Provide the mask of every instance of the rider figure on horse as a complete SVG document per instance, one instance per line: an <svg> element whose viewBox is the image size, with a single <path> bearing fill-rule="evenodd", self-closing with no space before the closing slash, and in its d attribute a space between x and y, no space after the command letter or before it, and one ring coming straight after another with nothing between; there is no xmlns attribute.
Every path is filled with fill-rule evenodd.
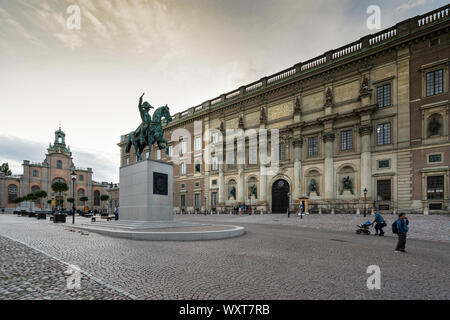
<svg viewBox="0 0 450 320"><path fill-rule="evenodd" d="M138 136L140 140L141 145L145 144L146 138L150 129L151 121L151 117L149 113L149 109L154 109L153 105L152 107L146 100L143 104L142 102L143 100L144 92L140 98L138 107L142 121L142 123L138 128L136 131L136 136Z"/></svg>

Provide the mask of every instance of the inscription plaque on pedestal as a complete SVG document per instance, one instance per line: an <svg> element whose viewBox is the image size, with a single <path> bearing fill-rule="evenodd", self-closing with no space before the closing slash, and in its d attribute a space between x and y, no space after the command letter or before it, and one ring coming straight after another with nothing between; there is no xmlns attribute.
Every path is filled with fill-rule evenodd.
<svg viewBox="0 0 450 320"><path fill-rule="evenodd" d="M153 172L153 194L166 195L168 195L168 175L163 173L155 172Z"/></svg>

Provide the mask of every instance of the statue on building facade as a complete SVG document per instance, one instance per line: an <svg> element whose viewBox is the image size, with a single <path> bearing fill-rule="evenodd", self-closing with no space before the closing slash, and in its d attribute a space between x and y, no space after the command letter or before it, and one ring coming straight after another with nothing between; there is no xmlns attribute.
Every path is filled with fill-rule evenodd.
<svg viewBox="0 0 450 320"><path fill-rule="evenodd" d="M313 192L317 192L317 185L315 179L312 179L310 182L310 191Z"/></svg>
<svg viewBox="0 0 450 320"><path fill-rule="evenodd" d="M255 184L251 184L250 187L250 191L249 195L250 197L253 196L256 198L257 198L257 188Z"/></svg>
<svg viewBox="0 0 450 320"><path fill-rule="evenodd" d="M235 186L232 186L230 190L229 197L233 199L236 199L236 190Z"/></svg>
<svg viewBox="0 0 450 320"><path fill-rule="evenodd" d="M435 136L440 135L440 130L441 126L439 121L437 120L435 116L434 116L430 119L429 126L429 136Z"/></svg>
<svg viewBox="0 0 450 320"><path fill-rule="evenodd" d="M260 124L265 124L267 122L267 118L266 111L264 107L261 107L260 112Z"/></svg>
<svg viewBox="0 0 450 320"><path fill-rule="evenodd" d="M164 132L162 126L162 118L164 118L167 123L172 121L168 105L157 108L153 114L153 120L148 111L153 108L148 102L142 102L144 94L143 93L139 100L138 108L140 113L142 122L136 130L129 134L125 152L129 154L132 144L134 147L136 154L138 160L142 160L142 153L147 145L149 148L149 154L151 154L152 144L157 143L159 150L166 148L166 153L168 156L168 141L163 136Z"/></svg>
<svg viewBox="0 0 450 320"><path fill-rule="evenodd" d="M332 92L330 88L328 88L326 92L326 97L325 106L331 106L333 103L333 97Z"/></svg>
<svg viewBox="0 0 450 320"><path fill-rule="evenodd" d="M295 115L300 114L301 114L301 105L299 97L297 97L295 101L294 108L294 113Z"/></svg>
<svg viewBox="0 0 450 320"><path fill-rule="evenodd" d="M244 120L243 115L240 115L239 118L239 128L242 128L243 130L244 126Z"/></svg>
<svg viewBox="0 0 450 320"><path fill-rule="evenodd" d="M350 177L348 176L343 178L343 186L344 190L347 190L352 191L351 182Z"/></svg>

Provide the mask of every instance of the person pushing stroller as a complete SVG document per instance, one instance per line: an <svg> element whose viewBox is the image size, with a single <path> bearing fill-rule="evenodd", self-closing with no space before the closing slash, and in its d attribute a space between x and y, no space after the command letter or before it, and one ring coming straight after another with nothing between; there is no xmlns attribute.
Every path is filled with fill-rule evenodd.
<svg viewBox="0 0 450 320"><path fill-rule="evenodd" d="M383 228L387 225L383 218L379 212L376 212L376 214L373 222L372 223L372 227L375 223L375 235L384 236L384 233Z"/></svg>

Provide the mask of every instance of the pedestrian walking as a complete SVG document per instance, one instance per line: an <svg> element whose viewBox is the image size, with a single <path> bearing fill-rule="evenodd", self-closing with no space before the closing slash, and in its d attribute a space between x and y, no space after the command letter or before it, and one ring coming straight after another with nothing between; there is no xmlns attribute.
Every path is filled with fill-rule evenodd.
<svg viewBox="0 0 450 320"><path fill-rule="evenodd" d="M398 242L396 247L395 252L401 252L406 253L405 246L406 246L406 242L407 234L409 230L408 225L409 225L409 221L407 218L405 213L401 213L399 214L399 218L393 225L393 232L397 231L398 238Z"/></svg>
<svg viewBox="0 0 450 320"><path fill-rule="evenodd" d="M374 222L373 220L372 227L375 223L375 235L384 236L383 226L384 228L386 225L384 219L379 212L375 211L376 212Z"/></svg>

